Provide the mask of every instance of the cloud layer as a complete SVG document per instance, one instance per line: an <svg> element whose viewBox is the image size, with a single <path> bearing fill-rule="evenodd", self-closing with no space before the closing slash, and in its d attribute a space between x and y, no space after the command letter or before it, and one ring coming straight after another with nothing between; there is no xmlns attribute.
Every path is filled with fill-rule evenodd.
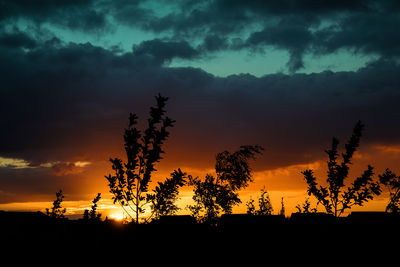
<svg viewBox="0 0 400 267"><path fill-rule="evenodd" d="M0 24L3 28L0 37L0 45L20 45L30 49L37 44L32 37L22 33L26 28L37 37L43 38L43 29L50 36L57 34L55 29L79 31L89 34L105 35L114 31L121 25L164 36L162 41L158 38L135 44L136 53L149 54L161 62L169 61L174 58L191 59L195 57L205 57L219 51L234 51L243 50L261 53L267 48L272 48L289 53L288 70L293 73L304 68L304 55L321 56L344 51L361 55L383 57L400 58L400 38L397 33L400 22L398 15L400 8L399 2L394 0L382 1L310 1L287 0L276 3L272 1L228 1L224 0L202 1L162 1L147 0L125 1L94 0L76 1L55 1L41 0L34 3L27 1L15 1L1 0Z"/></svg>

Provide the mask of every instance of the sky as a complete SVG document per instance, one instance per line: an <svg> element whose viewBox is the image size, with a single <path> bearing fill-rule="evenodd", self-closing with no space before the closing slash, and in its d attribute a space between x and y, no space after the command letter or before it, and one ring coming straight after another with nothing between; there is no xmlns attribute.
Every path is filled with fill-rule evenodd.
<svg viewBox="0 0 400 267"><path fill-rule="evenodd" d="M55 192L62 188L69 214L82 214L99 191L103 194L99 210L109 214L115 212L104 176L112 172L109 157L123 157L123 132L130 112L137 113L144 128L150 106L155 103L154 96L160 93L170 98L167 105L168 114L176 123L166 144L164 158L158 165L152 181L161 181L177 168L199 177L213 172L216 153L226 150L234 152L241 145L262 145L265 152L253 162L254 182L240 193L243 201L256 196L264 186L269 191L276 212L280 211L280 201L283 196L287 212L295 212L295 206L306 199L306 184L300 172L312 167L322 183L326 178L326 152L334 135L339 138L342 149L359 119L365 124L365 131L352 168L352 177L358 177L369 163L374 166L375 177L387 168L399 173L400 145L400 64L400 2L395 0L379 1L366 0L342 1L293 0L265 1L215 0L211 1L121 0L0 0L0 210L44 210L55 197ZM385 194L364 207L371 210L384 210ZM191 198L191 188L183 188L181 194L182 211ZM244 212L243 204L234 211Z"/></svg>

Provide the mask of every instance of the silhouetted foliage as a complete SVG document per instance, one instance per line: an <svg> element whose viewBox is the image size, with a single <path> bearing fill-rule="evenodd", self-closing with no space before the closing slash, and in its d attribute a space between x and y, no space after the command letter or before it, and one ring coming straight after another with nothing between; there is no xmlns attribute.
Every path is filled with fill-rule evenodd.
<svg viewBox="0 0 400 267"><path fill-rule="evenodd" d="M46 214L51 217L57 219L66 217L64 215L66 212L66 208L62 208L61 204L62 204L64 196L63 196L62 192L61 188L59 192L56 192L56 200L53 201L53 205L50 211L47 207L46 210Z"/></svg>
<svg viewBox="0 0 400 267"><path fill-rule="evenodd" d="M284 197L282 197L281 200L281 209L279 214L283 216L285 216L285 208L284 201Z"/></svg>
<svg viewBox="0 0 400 267"><path fill-rule="evenodd" d="M296 210L297 208L298 213L316 213L317 211L318 202L316 206L317 207L311 208L311 201L310 203L309 198L306 198L304 203L301 206L300 204L296 205Z"/></svg>
<svg viewBox="0 0 400 267"><path fill-rule="evenodd" d="M131 211L136 216L135 221L139 224L139 215L144 213L146 204L149 204L149 200L146 196L152 173L156 170L154 165L162 159L161 154L165 152L161 148L169 135L168 128L173 127L174 121L166 115L165 106L168 98L158 95L156 98L156 106L150 108L150 117L148 120L148 126L143 135L136 127L138 117L134 114L130 114L128 127L125 131L124 137L127 162L125 163L119 158L110 159L115 174L106 176L109 183L110 192L113 194L114 203L119 203L130 218L134 219L130 214Z"/></svg>
<svg viewBox="0 0 400 267"><path fill-rule="evenodd" d="M265 187L261 189L261 193L259 197L258 198L258 209L256 209L255 202L252 198L246 203L247 209L247 214L256 215L271 215L273 211L273 209L268 192L267 191L266 192Z"/></svg>
<svg viewBox="0 0 400 267"><path fill-rule="evenodd" d="M384 173L381 175L379 175L379 180L381 184L385 185L389 192L389 202L386 207L385 211L388 212L396 213L400 212L400 176L398 176L390 170L386 169Z"/></svg>
<svg viewBox="0 0 400 267"><path fill-rule="evenodd" d="M101 198L101 193L98 193L96 197L94 198L92 202L93 204L90 211L85 209L83 219L86 220L90 220L94 221L96 220L100 220L101 216L101 214L97 212L97 202L99 202Z"/></svg>
<svg viewBox="0 0 400 267"><path fill-rule="evenodd" d="M356 178L352 184L344 192L342 189L345 185L344 181L348 178L349 170L349 166L354 153L359 145L360 140L364 126L359 120L353 129L353 133L345 147L345 151L342 155L343 160L340 164L337 161L339 155L337 149L339 142L334 136L332 141L332 145L331 149L325 151L328 155L329 159L327 163L328 167L327 187L321 186L318 187L313 171L309 169L302 172L308 185L308 195L313 195L324 207L329 214L333 214L337 217L341 215L347 209L349 209L353 206L361 206L369 200L372 200L374 195L380 195L380 187L378 183L373 181L373 167L369 165L360 177Z"/></svg>
<svg viewBox="0 0 400 267"><path fill-rule="evenodd" d="M217 154L216 159L216 178L208 173L203 181L197 177L189 177L189 185L194 186L194 193L193 198L195 204L188 207L194 217L200 220L211 224L215 223L217 218L221 212L228 214L232 213L233 206L241 203L237 191L247 186L249 182L252 182L252 171L249 164L249 159L255 159L256 154L260 154L263 148L259 146L241 146L239 150L233 153L226 151Z"/></svg>
<svg viewBox="0 0 400 267"><path fill-rule="evenodd" d="M196 204L194 205L189 205L188 207L194 217L195 217L200 221L206 222L211 224L215 223L217 218L221 211L224 211L226 213L231 213L232 206L240 203L240 200L237 194L231 190L227 184L222 184L220 180L216 179L213 175L207 174L204 181L198 178L189 177L189 185L194 187L194 192L193 199Z"/></svg>
<svg viewBox="0 0 400 267"><path fill-rule="evenodd" d="M158 182L158 184L153 191L153 194L148 194L147 199L151 204L152 213L154 214L157 219L161 216L174 215L179 209L175 203L178 197L179 192L179 188L185 185L186 181L186 173L184 173L179 169L171 173L171 177L166 179L164 182Z"/></svg>

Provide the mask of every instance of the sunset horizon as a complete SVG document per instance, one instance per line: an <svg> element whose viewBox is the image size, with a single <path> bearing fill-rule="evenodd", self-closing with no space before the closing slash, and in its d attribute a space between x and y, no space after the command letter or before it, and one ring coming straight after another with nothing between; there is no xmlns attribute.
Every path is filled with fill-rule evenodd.
<svg viewBox="0 0 400 267"><path fill-rule="evenodd" d="M373 169L372 181L377 182L387 169L400 176L400 126L397 122L400 112L400 41L398 34L400 3L396 1L251 1L228 1L222 0L186 1L143 0L131 1L90 0L80 1L22 1L0 0L0 41L1 121L0 146L0 211L45 211L52 206L57 191L62 190L66 218L81 219L97 194L102 193L96 210L105 218L119 220L130 217L118 203L114 203L107 176L114 173L110 159L119 158L125 163L127 159L124 136L125 130L130 127L130 114L138 115L136 128L145 134L158 94L167 98L165 109L168 117L175 121L162 147L161 159L155 163L147 193L177 170L203 181L208 173L216 177L216 156L225 150L232 154L243 146L261 146L264 150L248 161L252 180L232 193L238 193L241 203L233 205L232 214L248 213L247 202L253 199L256 203L262 189L267 191L275 215L281 214L282 200L287 218L307 201L320 212L329 212L312 192L303 172L311 169L319 186L327 186L329 151L334 137L339 140L337 161L339 166L356 123L360 120L365 126L351 161L341 194L371 165ZM382 193L362 203L345 209L342 218L354 211L386 211L390 196L388 189L381 184ZM191 185L180 186L176 204L179 209L175 214L191 215L190 205L195 204L193 180ZM143 215L143 219L151 211L150 200Z"/></svg>

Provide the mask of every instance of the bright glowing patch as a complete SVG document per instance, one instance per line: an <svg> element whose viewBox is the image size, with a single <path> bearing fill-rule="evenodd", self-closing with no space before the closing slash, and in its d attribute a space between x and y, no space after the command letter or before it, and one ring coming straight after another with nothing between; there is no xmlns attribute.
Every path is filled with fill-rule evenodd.
<svg viewBox="0 0 400 267"><path fill-rule="evenodd" d="M114 220L121 221L125 218L124 217L122 213L116 213L109 215L110 218Z"/></svg>
<svg viewBox="0 0 400 267"><path fill-rule="evenodd" d="M91 162L79 161L78 161L73 164L77 167L83 167L87 166L91 164Z"/></svg>
<svg viewBox="0 0 400 267"><path fill-rule="evenodd" d="M18 169L27 168L32 168L30 165L30 163L22 159L0 157L0 167L5 167Z"/></svg>

